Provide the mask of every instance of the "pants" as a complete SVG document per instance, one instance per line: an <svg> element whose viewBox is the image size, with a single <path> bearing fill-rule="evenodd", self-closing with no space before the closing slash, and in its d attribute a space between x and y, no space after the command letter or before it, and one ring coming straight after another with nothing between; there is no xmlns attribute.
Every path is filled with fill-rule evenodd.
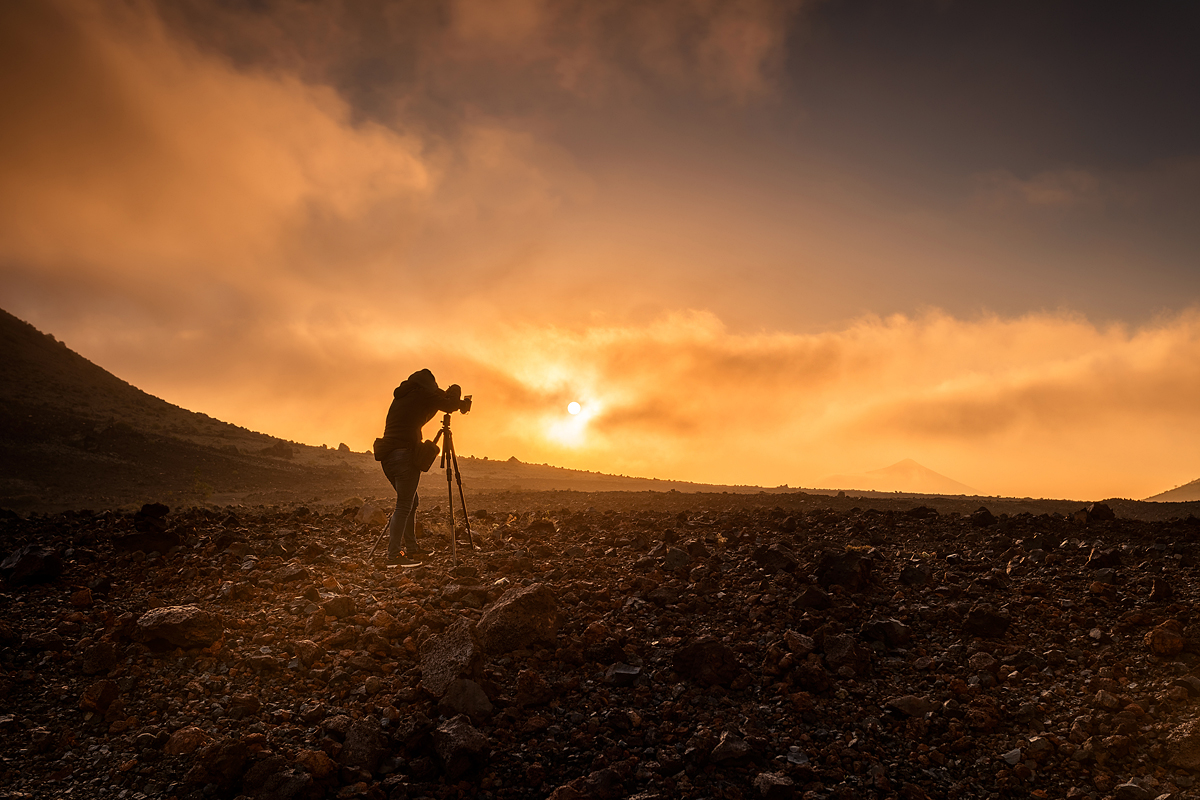
<svg viewBox="0 0 1200 800"><path fill-rule="evenodd" d="M417 490L421 472L415 461L416 451L412 448L396 449L382 460L382 465L386 476L392 484L397 493L395 509L390 521L389 532L388 559L398 558L402 550L411 551L417 548L415 536L415 513L417 505Z"/></svg>

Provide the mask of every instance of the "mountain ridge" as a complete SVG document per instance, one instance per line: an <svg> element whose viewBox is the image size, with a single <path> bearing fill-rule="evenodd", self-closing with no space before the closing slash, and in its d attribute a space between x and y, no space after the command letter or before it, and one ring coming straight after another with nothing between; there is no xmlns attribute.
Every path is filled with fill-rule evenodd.
<svg viewBox="0 0 1200 800"><path fill-rule="evenodd" d="M887 467L854 474L837 474L828 476L817 483L820 488L880 492L895 491L945 495L976 495L976 490L967 485L927 468L909 457Z"/></svg>

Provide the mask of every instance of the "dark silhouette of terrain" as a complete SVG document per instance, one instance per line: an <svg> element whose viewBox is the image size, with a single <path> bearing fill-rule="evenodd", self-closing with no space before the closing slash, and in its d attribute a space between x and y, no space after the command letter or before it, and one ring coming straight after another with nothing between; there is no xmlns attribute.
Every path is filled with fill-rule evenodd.
<svg viewBox="0 0 1200 800"><path fill-rule="evenodd" d="M1147 502L1193 502L1200 501L1200 478L1175 488L1147 498Z"/></svg>
<svg viewBox="0 0 1200 800"><path fill-rule="evenodd" d="M301 490L314 484L326 490L359 491L364 474L350 453L295 444L188 411L137 389L67 348L61 341L0 310L0 474L0 506L21 510L82 506L109 507L146 500L201 501L218 494L277 489Z"/></svg>

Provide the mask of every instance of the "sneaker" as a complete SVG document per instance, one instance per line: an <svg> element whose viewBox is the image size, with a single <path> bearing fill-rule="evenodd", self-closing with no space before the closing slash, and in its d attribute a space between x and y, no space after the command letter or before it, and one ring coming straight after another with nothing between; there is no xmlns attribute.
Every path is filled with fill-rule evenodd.
<svg viewBox="0 0 1200 800"><path fill-rule="evenodd" d="M405 550L404 557L411 559L421 559L432 555L432 551L420 548L421 547L416 547Z"/></svg>

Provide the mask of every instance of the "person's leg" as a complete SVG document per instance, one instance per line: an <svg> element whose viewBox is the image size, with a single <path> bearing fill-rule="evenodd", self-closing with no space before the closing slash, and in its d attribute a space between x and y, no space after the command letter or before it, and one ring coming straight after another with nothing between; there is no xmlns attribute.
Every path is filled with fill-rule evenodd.
<svg viewBox="0 0 1200 800"><path fill-rule="evenodd" d="M417 489L420 473L413 460L413 451L406 449L395 451L385 458L384 465L385 472L397 493L395 508L389 526L388 560L396 560L400 555L402 550L415 550L414 524L417 501Z"/></svg>

